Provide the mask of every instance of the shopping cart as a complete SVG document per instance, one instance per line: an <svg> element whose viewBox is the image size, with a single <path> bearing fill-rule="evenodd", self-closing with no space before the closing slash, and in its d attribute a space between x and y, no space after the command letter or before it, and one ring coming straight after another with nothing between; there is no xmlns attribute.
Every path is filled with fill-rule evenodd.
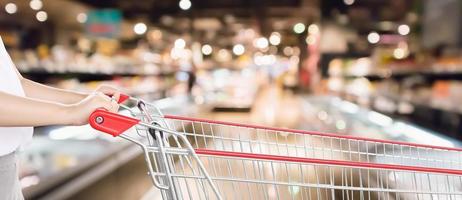
<svg viewBox="0 0 462 200"><path fill-rule="evenodd" d="M165 115L153 105L136 98L123 96L122 100L129 99L137 104L132 108L124 105L120 105L129 111L130 117L101 110L95 111L90 117L89 122L93 128L130 141L140 146L143 150L149 173L153 183L160 191L163 199L387 199L439 199L462 199L462 149L355 137L332 134L224 122L176 116Z"/></svg>

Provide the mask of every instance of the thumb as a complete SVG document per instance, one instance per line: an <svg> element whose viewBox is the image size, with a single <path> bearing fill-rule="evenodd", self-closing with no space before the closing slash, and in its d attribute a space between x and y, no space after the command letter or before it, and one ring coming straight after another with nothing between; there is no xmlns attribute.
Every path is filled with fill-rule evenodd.
<svg viewBox="0 0 462 200"><path fill-rule="evenodd" d="M108 86L103 86L99 88L98 91L109 96L111 96L115 94L116 92L114 91L117 91L113 88Z"/></svg>
<svg viewBox="0 0 462 200"><path fill-rule="evenodd" d="M112 99L113 97L118 104L120 99L121 93L120 92L116 92L112 94Z"/></svg>

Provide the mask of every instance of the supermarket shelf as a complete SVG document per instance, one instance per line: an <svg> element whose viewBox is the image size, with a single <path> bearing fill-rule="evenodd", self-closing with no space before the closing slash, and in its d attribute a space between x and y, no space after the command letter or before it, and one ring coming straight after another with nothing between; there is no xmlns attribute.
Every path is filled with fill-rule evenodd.
<svg viewBox="0 0 462 200"><path fill-rule="evenodd" d="M105 80L111 80L115 77L123 77L144 76L171 76L175 73L171 72L161 73L144 73L138 72L140 73L130 72L113 72L109 73L97 72L74 72L70 71L62 72L52 72L41 70L34 70L32 71L22 71L21 74L26 77L39 82L43 82L51 78L57 78L66 79L75 78L82 82L94 81Z"/></svg>
<svg viewBox="0 0 462 200"><path fill-rule="evenodd" d="M430 81L439 80L462 80L462 70L451 70L453 71L445 70L398 70L396 71L388 71L377 73L373 73L362 75L357 75L349 74L344 77L349 78L357 78L364 77L372 81L376 81L386 79L391 79L400 80L412 76L421 76Z"/></svg>

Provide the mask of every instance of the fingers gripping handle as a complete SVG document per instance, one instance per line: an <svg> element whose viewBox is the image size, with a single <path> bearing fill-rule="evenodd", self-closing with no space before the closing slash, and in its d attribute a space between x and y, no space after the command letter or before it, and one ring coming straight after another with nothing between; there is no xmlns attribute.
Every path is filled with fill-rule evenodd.
<svg viewBox="0 0 462 200"><path fill-rule="evenodd" d="M140 122L140 120L122 115L115 113L110 112L103 109L97 109L90 115L89 120L89 124L95 129L109 134L115 137L116 137L124 132L130 128L134 126Z"/></svg>
<svg viewBox="0 0 462 200"><path fill-rule="evenodd" d="M138 119L133 118L110 112L104 109L97 109L90 115L89 120L89 124L95 129L109 134L115 137L121 134L138 123L140 123ZM131 98L125 94L120 94L118 101L119 105Z"/></svg>
<svg viewBox="0 0 462 200"><path fill-rule="evenodd" d="M129 98L130 100L130 96L129 96L125 94L121 93L120 95L117 103L121 104L128 100ZM109 95L107 96L111 97L114 95Z"/></svg>

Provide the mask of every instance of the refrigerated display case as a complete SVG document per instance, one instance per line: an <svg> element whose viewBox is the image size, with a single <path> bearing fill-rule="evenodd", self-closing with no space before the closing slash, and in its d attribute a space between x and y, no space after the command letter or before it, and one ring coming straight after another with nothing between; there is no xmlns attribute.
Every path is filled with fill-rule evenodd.
<svg viewBox="0 0 462 200"><path fill-rule="evenodd" d="M205 73L206 75L199 76L199 85L200 85L204 96L205 102L211 106L216 110L223 111L234 111L238 110L245 111L249 111L253 104L258 88L258 84L255 71L251 69L237 70L223 69L220 69Z"/></svg>
<svg viewBox="0 0 462 200"><path fill-rule="evenodd" d="M406 121L395 119L387 115L361 107L357 104L337 97L327 96L319 97L304 97L304 108L305 118L310 120L309 128L324 132L336 132L339 134L346 134L363 137L400 141L448 147L461 147L462 143L454 139L448 137L442 134L419 126Z"/></svg>

